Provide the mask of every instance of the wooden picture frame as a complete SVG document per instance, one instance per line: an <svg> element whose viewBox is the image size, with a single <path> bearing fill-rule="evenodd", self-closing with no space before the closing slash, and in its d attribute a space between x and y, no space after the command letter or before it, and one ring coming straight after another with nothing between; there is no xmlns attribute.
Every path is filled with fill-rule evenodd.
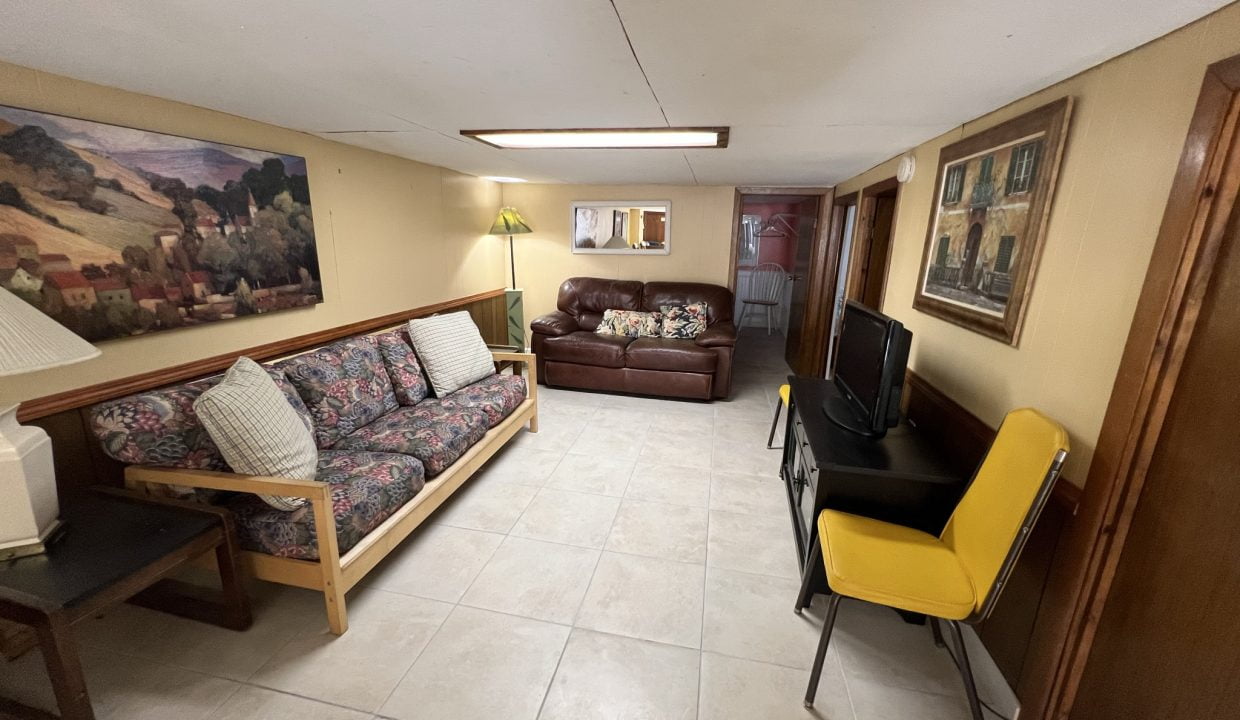
<svg viewBox="0 0 1240 720"><path fill-rule="evenodd" d="M1072 97L1064 97L985 131L948 145L940 151L933 203L913 305L915 309L1015 346L1018 342L1043 243L1072 108Z"/></svg>

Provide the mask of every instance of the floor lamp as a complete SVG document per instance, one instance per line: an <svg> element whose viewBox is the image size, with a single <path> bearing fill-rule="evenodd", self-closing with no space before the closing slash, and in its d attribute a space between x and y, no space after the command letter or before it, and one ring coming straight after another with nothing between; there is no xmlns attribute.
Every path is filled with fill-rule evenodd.
<svg viewBox="0 0 1240 720"><path fill-rule="evenodd" d="M59 525L59 510L50 438L41 427L19 425L16 417L18 405L0 404L0 560L44 552L44 543ZM28 303L0 287L0 376L14 375L71 364L98 356L100 351Z"/></svg>
<svg viewBox="0 0 1240 720"><path fill-rule="evenodd" d="M508 344L524 350L525 346L522 291L517 288L515 277L515 246L513 240L513 235L531 233L532 230L516 209L511 207L503 207L499 213L489 232L492 235L507 235L509 240L510 267L511 273L511 286L506 292L506 301L508 320Z"/></svg>

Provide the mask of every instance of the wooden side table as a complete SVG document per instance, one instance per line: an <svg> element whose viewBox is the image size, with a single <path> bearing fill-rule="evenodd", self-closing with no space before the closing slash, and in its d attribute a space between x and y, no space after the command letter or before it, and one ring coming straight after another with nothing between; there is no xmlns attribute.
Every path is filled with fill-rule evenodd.
<svg viewBox="0 0 1240 720"><path fill-rule="evenodd" d="M118 491L100 490L64 511L65 528L45 553L0 563L0 616L32 627L37 635L60 712L64 720L93 720L94 716L70 625L109 606L124 601L237 630L247 629L251 622L249 601L240 582L237 566L238 548L231 516L224 509L193 503L141 498ZM191 559L214 549L223 590L214 593L164 576ZM0 698L0 711L32 718L47 718L46 713Z"/></svg>

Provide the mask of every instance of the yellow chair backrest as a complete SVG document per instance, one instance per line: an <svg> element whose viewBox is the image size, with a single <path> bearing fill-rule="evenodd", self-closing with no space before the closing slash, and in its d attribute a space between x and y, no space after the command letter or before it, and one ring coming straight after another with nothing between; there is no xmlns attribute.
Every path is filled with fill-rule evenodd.
<svg viewBox="0 0 1240 720"><path fill-rule="evenodd" d="M975 613L980 612L993 589L1004 562L1018 537L1023 524L1059 452L1069 450L1068 437L1062 426L1035 410L1026 408L1012 411L1005 418L992 445L974 479L954 511L941 536L942 541L954 551L973 581L976 597Z"/></svg>

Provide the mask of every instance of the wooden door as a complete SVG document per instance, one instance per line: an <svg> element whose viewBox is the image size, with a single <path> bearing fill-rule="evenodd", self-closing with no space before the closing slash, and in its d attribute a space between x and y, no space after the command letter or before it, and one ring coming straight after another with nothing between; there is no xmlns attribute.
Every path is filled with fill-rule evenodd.
<svg viewBox="0 0 1240 720"><path fill-rule="evenodd" d="M1240 246L1237 230L1239 211L1233 206L1218 260L1176 384L1089 655L1070 718L1082 720L1118 718L1171 720L1240 717L1240 442L1240 404L1234 397L1240 382Z"/></svg>
<svg viewBox="0 0 1240 720"><path fill-rule="evenodd" d="M813 368L807 366L808 354L802 346L806 336L803 330L806 316L809 282L812 272L811 259L813 254L815 233L818 223L819 198L807 198L798 206L798 224L794 267L789 280L791 284L790 304L788 309L787 338L785 349L785 360L796 374L813 374Z"/></svg>
<svg viewBox="0 0 1240 720"><path fill-rule="evenodd" d="M642 215L643 221L643 239L653 245L662 246L665 238L665 213L661 211L643 211Z"/></svg>
<svg viewBox="0 0 1240 720"><path fill-rule="evenodd" d="M876 197L869 230L870 238L869 245L864 262L862 287L859 299L865 306L881 312L886 281L896 201L894 192L890 196Z"/></svg>
<svg viewBox="0 0 1240 720"><path fill-rule="evenodd" d="M960 283L963 287L972 287L974 283L974 278L983 230L980 223L973 223L968 233L963 261L961 266Z"/></svg>

